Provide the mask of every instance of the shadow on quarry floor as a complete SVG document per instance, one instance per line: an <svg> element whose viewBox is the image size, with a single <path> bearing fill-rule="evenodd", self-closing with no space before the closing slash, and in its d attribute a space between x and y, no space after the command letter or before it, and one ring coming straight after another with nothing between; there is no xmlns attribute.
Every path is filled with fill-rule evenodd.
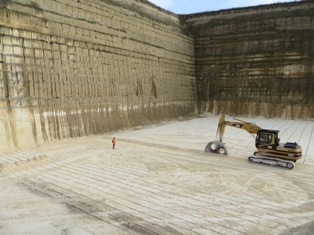
<svg viewBox="0 0 314 235"><path fill-rule="evenodd" d="M314 233L314 221L307 223L297 227L288 229L285 231L279 234L280 235L313 235Z"/></svg>

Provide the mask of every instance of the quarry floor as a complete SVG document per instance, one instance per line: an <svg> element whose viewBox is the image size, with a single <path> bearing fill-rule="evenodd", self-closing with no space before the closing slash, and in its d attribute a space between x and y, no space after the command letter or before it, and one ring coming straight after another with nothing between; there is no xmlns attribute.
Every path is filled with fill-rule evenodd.
<svg viewBox="0 0 314 235"><path fill-rule="evenodd" d="M314 122L278 119L250 118L244 119L256 123L263 128L280 130L281 142L296 141L303 147L303 157L292 170L249 163L246 158L254 151L254 138L245 131L230 127L226 129L224 141L229 151L229 156L209 154L203 151L207 143L216 139L216 130L219 116L207 115L189 120L183 120L102 135L86 137L46 144L34 149L0 155L0 235L23 234L71 234L75 235L94 234L175 234L313 234L314 208ZM117 139L116 149L112 150L111 139L114 135Z"/></svg>

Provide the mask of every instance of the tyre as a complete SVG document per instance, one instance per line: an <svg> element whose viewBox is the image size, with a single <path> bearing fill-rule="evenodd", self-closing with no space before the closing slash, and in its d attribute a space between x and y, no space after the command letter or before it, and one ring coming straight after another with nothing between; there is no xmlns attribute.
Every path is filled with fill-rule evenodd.
<svg viewBox="0 0 314 235"><path fill-rule="evenodd" d="M226 155L226 151L224 147L220 147L218 150L218 153L221 154Z"/></svg>
<svg viewBox="0 0 314 235"><path fill-rule="evenodd" d="M286 165L288 169L293 169L294 168L294 164L292 162L288 162L290 163L286 163L288 164Z"/></svg>
<svg viewBox="0 0 314 235"><path fill-rule="evenodd" d="M212 151L216 151L217 147L218 146L214 143L210 145L210 147Z"/></svg>

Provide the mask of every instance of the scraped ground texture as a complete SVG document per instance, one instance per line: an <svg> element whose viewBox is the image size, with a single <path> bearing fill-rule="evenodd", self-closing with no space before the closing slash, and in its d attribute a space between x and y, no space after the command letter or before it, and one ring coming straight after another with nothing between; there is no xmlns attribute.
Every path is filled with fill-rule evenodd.
<svg viewBox="0 0 314 235"><path fill-rule="evenodd" d="M264 128L281 130L280 137L282 142L297 141L303 148L303 157L292 170L249 163L246 158L254 151L254 139L245 131L230 127L226 129L224 141L230 154L226 156L204 153L204 148L209 141L215 141L218 116L207 115L203 117L113 133L52 143L31 150L0 155L0 234L157 234L313 234L314 206L314 149L313 122L257 118L244 120L255 122ZM111 139L114 135L117 139L116 149L112 150Z"/></svg>

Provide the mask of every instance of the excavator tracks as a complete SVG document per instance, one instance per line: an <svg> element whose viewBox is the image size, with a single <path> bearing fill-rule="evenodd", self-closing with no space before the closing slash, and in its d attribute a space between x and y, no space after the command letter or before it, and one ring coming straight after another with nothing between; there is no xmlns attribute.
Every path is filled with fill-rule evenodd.
<svg viewBox="0 0 314 235"><path fill-rule="evenodd" d="M253 163L257 163L274 166L279 167L283 167L291 170L292 169L295 167L295 163L292 161L282 159L278 158L269 157L261 155L253 155L248 157L248 161Z"/></svg>

